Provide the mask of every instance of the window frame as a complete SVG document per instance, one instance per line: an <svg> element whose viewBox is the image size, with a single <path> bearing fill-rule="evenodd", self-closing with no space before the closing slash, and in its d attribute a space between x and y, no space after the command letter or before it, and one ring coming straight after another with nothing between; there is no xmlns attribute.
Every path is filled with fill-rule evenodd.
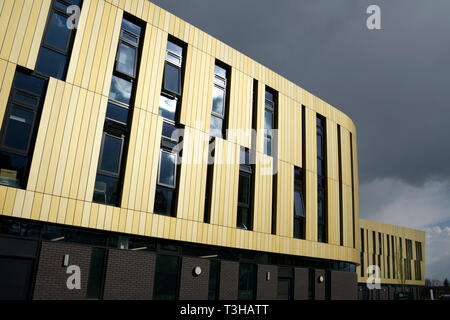
<svg viewBox="0 0 450 320"><path fill-rule="evenodd" d="M116 178L120 178L121 174L122 164L122 158L124 149L125 139L125 135L121 134L119 138L118 135L117 135L109 131L103 131L101 148L100 150L98 166L97 170L97 174L101 174L109 177ZM119 161L118 172L116 173L108 171L101 169L101 165L103 157L104 148L106 137L106 136L110 136L120 140L122 141L120 154L119 157Z"/></svg>
<svg viewBox="0 0 450 320"><path fill-rule="evenodd" d="M175 45L180 47L182 50L182 54L181 56L179 55L175 52L171 50L166 46L166 51L164 68L163 75L162 87L162 91L174 97L174 98L183 96L182 95L182 75L183 57L185 49L184 47L169 39L166 41L169 42ZM166 72L167 64L169 64L178 69L178 80L177 78L178 86L181 92L175 92L167 88L166 87ZM177 64L171 60L168 59L167 56L171 56L174 57L179 60L179 64ZM178 103L178 98L177 101Z"/></svg>
<svg viewBox="0 0 450 320"><path fill-rule="evenodd" d="M304 194L305 186L305 173L303 169L303 168L298 167L294 167L294 188L293 192L294 206L294 227L293 234L294 238L299 239L304 239L306 238L305 231L306 213L305 192ZM297 216L295 205L295 193L296 191L300 193L301 199L301 204L303 208L303 210L305 214L304 216L298 215ZM296 173L295 171L297 170L301 172L301 183L298 185L295 180ZM295 230L296 222L300 224L300 234L296 237Z"/></svg>
<svg viewBox="0 0 450 320"><path fill-rule="evenodd" d="M247 163L247 159L246 155L248 154L248 160L250 163L250 151L243 147L241 147L240 156L239 178L238 183L238 190L237 213L238 216L241 208L248 210L248 214L247 218L248 224L245 229L238 225L238 218L236 221L236 227L240 229L252 231L253 229L253 212L252 214L253 206L253 187L254 183L253 179L254 175L254 169L252 164ZM248 203L239 202L239 195L240 191L239 184L241 177L246 177L249 181L248 188L247 193L248 191ZM242 155L244 153L244 161L242 164Z"/></svg>
<svg viewBox="0 0 450 320"><path fill-rule="evenodd" d="M176 188L177 182L177 159L178 157L176 153L164 147L160 149L159 160L158 170L157 181L157 185L163 187L173 190L177 189ZM165 184L160 182L161 167L162 161L162 153L166 153L174 156L174 181L173 186Z"/></svg>
<svg viewBox="0 0 450 320"><path fill-rule="evenodd" d="M272 140L273 136L272 132L275 128L275 110L276 106L275 101L274 101L270 100L265 97L264 110L264 153L267 155L272 156ZM272 120L271 129L266 128L265 126L266 122L265 120L266 112L270 112L272 116ZM266 150L266 143L265 139L271 140L270 141L271 148L270 151ZM275 94L266 88L265 92L267 93L268 91L272 95L274 100L276 99ZM267 104L271 105L271 107L267 105ZM270 133L269 135L269 131L270 129Z"/></svg>
<svg viewBox="0 0 450 320"><path fill-rule="evenodd" d="M140 37L142 36L132 33L132 32L121 27L118 46L117 47L116 57L115 61L114 70L121 75L128 77L131 82L136 78L137 74L137 68L139 53L139 48L141 40ZM118 70L121 48L122 43L131 47L135 49L134 59L133 74L129 74L122 71ZM127 34L136 39L136 43L132 42L123 36L123 34ZM125 19L131 23L134 23L128 20L130 19Z"/></svg>

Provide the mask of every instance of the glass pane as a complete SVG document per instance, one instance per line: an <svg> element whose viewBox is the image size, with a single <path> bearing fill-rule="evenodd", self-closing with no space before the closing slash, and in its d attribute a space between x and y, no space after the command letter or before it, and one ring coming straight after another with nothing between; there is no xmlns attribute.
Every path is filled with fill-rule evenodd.
<svg viewBox="0 0 450 320"><path fill-rule="evenodd" d="M141 27L140 27L133 23L125 19L123 19L122 24L122 29L126 30L130 32L139 36L141 33Z"/></svg>
<svg viewBox="0 0 450 320"><path fill-rule="evenodd" d="M126 74L132 76L134 76L135 72L135 68L136 48L121 42L119 46L119 55L117 63L117 69L118 71Z"/></svg>
<svg viewBox="0 0 450 320"><path fill-rule="evenodd" d="M67 46L70 39L70 34L71 30L67 26L67 18L59 13L53 12L48 29L47 33L46 44L47 44L62 51L66 51Z"/></svg>
<svg viewBox="0 0 450 320"><path fill-rule="evenodd" d="M303 189L303 173L301 168L295 168L294 171L294 187L299 189Z"/></svg>
<svg viewBox="0 0 450 320"><path fill-rule="evenodd" d="M102 152L101 159L100 169L106 171L113 173L119 173L121 155L123 139L105 134L104 139L104 143Z"/></svg>
<svg viewBox="0 0 450 320"><path fill-rule="evenodd" d="M113 76L110 91L109 98L123 103L129 106L130 102L132 87L132 83L116 76Z"/></svg>
<svg viewBox="0 0 450 320"><path fill-rule="evenodd" d="M36 65L36 71L44 75L58 79L62 80L65 75L67 57L64 55L43 47L41 47Z"/></svg>
<svg viewBox="0 0 450 320"><path fill-rule="evenodd" d="M124 108L113 103L108 103L106 114L106 118L114 120L125 124L128 122L128 116L129 110L130 109Z"/></svg>
<svg viewBox="0 0 450 320"><path fill-rule="evenodd" d="M224 90L216 86L214 86L213 91L213 99L212 112L222 116L224 115L224 104L225 94Z"/></svg>
<svg viewBox="0 0 450 320"><path fill-rule="evenodd" d="M175 175L176 155L174 154L169 153L161 151L160 169L159 174L159 183L162 184L173 187L175 187Z"/></svg>
<svg viewBox="0 0 450 320"><path fill-rule="evenodd" d="M15 88L24 90L35 94L41 97L46 86L46 80L20 72L21 71L16 71L13 85Z"/></svg>
<svg viewBox="0 0 450 320"><path fill-rule="evenodd" d="M24 182L24 177L27 165L27 157L14 154L7 152L0 152L0 184L13 187L20 187Z"/></svg>
<svg viewBox="0 0 450 320"><path fill-rule="evenodd" d="M181 67L182 60L181 57L178 56L170 52L167 52L166 55L166 60L173 63L174 64L179 67Z"/></svg>
<svg viewBox="0 0 450 320"><path fill-rule="evenodd" d="M245 174L240 174L239 179L239 186L238 201L239 203L249 205L250 203L250 176Z"/></svg>
<svg viewBox="0 0 450 320"><path fill-rule="evenodd" d="M107 205L118 206L119 204L119 188L118 190L119 179L117 178L106 176L101 174L97 174L96 180L94 188L93 202L99 203Z"/></svg>
<svg viewBox="0 0 450 320"><path fill-rule="evenodd" d="M239 267L239 273L238 296L238 300L252 300L255 298L256 278L256 265L252 264L245 263L241 263Z"/></svg>
<svg viewBox="0 0 450 320"><path fill-rule="evenodd" d="M271 135L271 129L273 129L273 112L270 111L266 109L265 112L265 126L264 128L268 131L267 134Z"/></svg>
<svg viewBox="0 0 450 320"><path fill-rule="evenodd" d="M240 207L238 207L237 222L237 227L243 229L248 230L249 228L249 212L248 208Z"/></svg>
<svg viewBox="0 0 450 320"><path fill-rule="evenodd" d="M319 176L323 176L324 174L324 161L320 159L317 159L317 173Z"/></svg>
<svg viewBox="0 0 450 320"><path fill-rule="evenodd" d="M106 249L102 248L92 248L92 251L90 263L90 268L88 281L87 292L87 299L100 299L103 285L103 278L105 267L105 259Z"/></svg>
<svg viewBox="0 0 450 320"><path fill-rule="evenodd" d="M177 100L162 95L160 96L159 107L159 115L165 118L170 120L175 121L177 102Z"/></svg>
<svg viewBox="0 0 450 320"><path fill-rule="evenodd" d="M250 153L249 149L242 147L240 149L240 164L250 164Z"/></svg>
<svg viewBox="0 0 450 320"><path fill-rule="evenodd" d="M219 262L216 260L211 260L210 263L209 285L208 296L208 300L216 300L217 298L219 279Z"/></svg>
<svg viewBox="0 0 450 320"><path fill-rule="evenodd" d="M179 95L181 94L180 85L181 76L181 72L180 68L173 65L169 63L166 63L165 69L164 80L164 88L169 91Z"/></svg>
<svg viewBox="0 0 450 320"><path fill-rule="evenodd" d="M271 150L272 152L271 138L266 138L265 136L264 141L264 152L265 154L271 156L272 154Z"/></svg>
<svg viewBox="0 0 450 320"><path fill-rule="evenodd" d="M21 102L29 105L36 106L37 106L38 102L38 98L25 94L18 92L16 92L14 96L14 100L18 102Z"/></svg>
<svg viewBox="0 0 450 320"><path fill-rule="evenodd" d="M303 199L302 195L300 191L296 190L295 192L294 190L294 204L295 216L298 216L305 217L305 211Z"/></svg>
<svg viewBox="0 0 450 320"><path fill-rule="evenodd" d="M154 292L153 299L158 300L173 300L177 299L177 294L178 274L179 264L178 257L174 256L168 256L158 255L156 261Z"/></svg>
<svg viewBox="0 0 450 320"><path fill-rule="evenodd" d="M323 156L322 151L323 151L322 148L322 143L323 141L322 136L318 135L317 136L317 155L318 157L322 157Z"/></svg>
<svg viewBox="0 0 450 320"><path fill-rule="evenodd" d="M214 73L222 78L226 79L226 69L223 68L217 65L215 65L215 69Z"/></svg>
<svg viewBox="0 0 450 320"><path fill-rule="evenodd" d="M273 102L274 100L273 94L271 92L267 91L265 91L265 99Z"/></svg>
<svg viewBox="0 0 450 320"><path fill-rule="evenodd" d="M138 40L137 37L130 34L126 32L122 31L121 33L121 37L135 44L138 44Z"/></svg>
<svg viewBox="0 0 450 320"><path fill-rule="evenodd" d="M176 140L175 137L175 132L177 129L175 125L168 123L164 121L163 123L162 136L172 140Z"/></svg>
<svg viewBox="0 0 450 320"><path fill-rule="evenodd" d="M167 50L168 50L178 55L178 56L182 56L183 49L182 48L182 47L170 41L168 41L167 44Z"/></svg>
<svg viewBox="0 0 450 320"><path fill-rule="evenodd" d="M34 117L34 112L27 111L19 108L13 107L9 116L9 120L7 126L7 130L5 135L4 146L18 150L27 151L30 136L32 132L32 125Z"/></svg>
<svg viewBox="0 0 450 320"><path fill-rule="evenodd" d="M63 12L67 12L68 5L65 4L59 1L55 1L54 4L55 7L63 11Z"/></svg>
<svg viewBox="0 0 450 320"><path fill-rule="evenodd" d="M211 116L210 133L211 136L222 138L223 136L222 131L223 133L223 119L219 118L215 116Z"/></svg>

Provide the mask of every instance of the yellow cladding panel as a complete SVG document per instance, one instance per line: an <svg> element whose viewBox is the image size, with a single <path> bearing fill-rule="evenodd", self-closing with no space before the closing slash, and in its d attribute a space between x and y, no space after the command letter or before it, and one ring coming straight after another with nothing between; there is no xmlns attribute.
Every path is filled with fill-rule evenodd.
<svg viewBox="0 0 450 320"><path fill-rule="evenodd" d="M145 0L85 0L71 55L66 82L50 79L44 102L26 191L0 186L0 203L2 214L113 231L250 249L326 258L359 263L359 252L353 249L353 227L359 232L358 167L355 128L350 119L325 102L223 43ZM91 203L102 139L103 126L121 26L124 11L147 21L143 46L124 175L121 209ZM159 100L164 70L168 34L187 43L180 120L185 126L183 161L180 167L177 218L164 217L153 214L161 142L162 118L158 116ZM38 54L52 0L0 1L0 119L3 119L17 63L33 70ZM231 67L228 102L228 129L233 130L225 139L216 139L215 160L213 174L211 224L203 223L207 168L206 160L213 96L214 64L217 59ZM329 244L317 244L316 112L327 118ZM239 180L239 154L241 146L256 149L254 212L253 231L237 230L236 224ZM266 84L279 92L278 155L275 159L263 154L264 102ZM302 167L306 173L306 240L293 239L293 166ZM339 246L340 238L337 125L341 125L343 181L343 209L344 247ZM272 235L273 168L278 169L276 198L277 202L276 235ZM258 81L256 121L253 125L253 79ZM254 124L258 129L256 145L252 146L249 130ZM306 164L302 160L303 129L305 133ZM302 105L305 105L306 127L302 128ZM355 227L352 212L352 191L355 203ZM353 154L353 191L351 177L351 150Z"/></svg>

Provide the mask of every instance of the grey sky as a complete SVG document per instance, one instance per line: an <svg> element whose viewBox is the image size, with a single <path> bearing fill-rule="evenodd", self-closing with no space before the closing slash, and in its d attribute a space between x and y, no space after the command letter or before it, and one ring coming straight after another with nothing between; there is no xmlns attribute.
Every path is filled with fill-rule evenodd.
<svg viewBox="0 0 450 320"><path fill-rule="evenodd" d="M450 1L446 0L370 0L276 0L152 0L157 4L275 71L349 115L357 126L361 196L361 217L374 220L424 229L438 226L443 230L450 225L450 124ZM450 237L447 232L428 232L430 237L446 236L447 241L430 238L429 244L437 244L427 251L427 276L441 279L445 276L450 277ZM366 28L366 9L371 3L381 7L381 30L371 31ZM392 188L393 193L386 195L386 188Z"/></svg>

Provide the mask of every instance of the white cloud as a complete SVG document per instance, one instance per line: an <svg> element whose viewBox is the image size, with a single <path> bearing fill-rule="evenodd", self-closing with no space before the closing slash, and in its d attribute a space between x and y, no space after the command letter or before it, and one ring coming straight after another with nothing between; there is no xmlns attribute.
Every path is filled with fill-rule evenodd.
<svg viewBox="0 0 450 320"><path fill-rule="evenodd" d="M426 277L429 278L442 280L446 277L450 278L450 229L449 225L450 219L450 181L429 180L421 186L411 185L399 179L385 178L383 179L376 179L370 183L362 184L360 188L360 214L361 218L418 229L426 231Z"/></svg>

